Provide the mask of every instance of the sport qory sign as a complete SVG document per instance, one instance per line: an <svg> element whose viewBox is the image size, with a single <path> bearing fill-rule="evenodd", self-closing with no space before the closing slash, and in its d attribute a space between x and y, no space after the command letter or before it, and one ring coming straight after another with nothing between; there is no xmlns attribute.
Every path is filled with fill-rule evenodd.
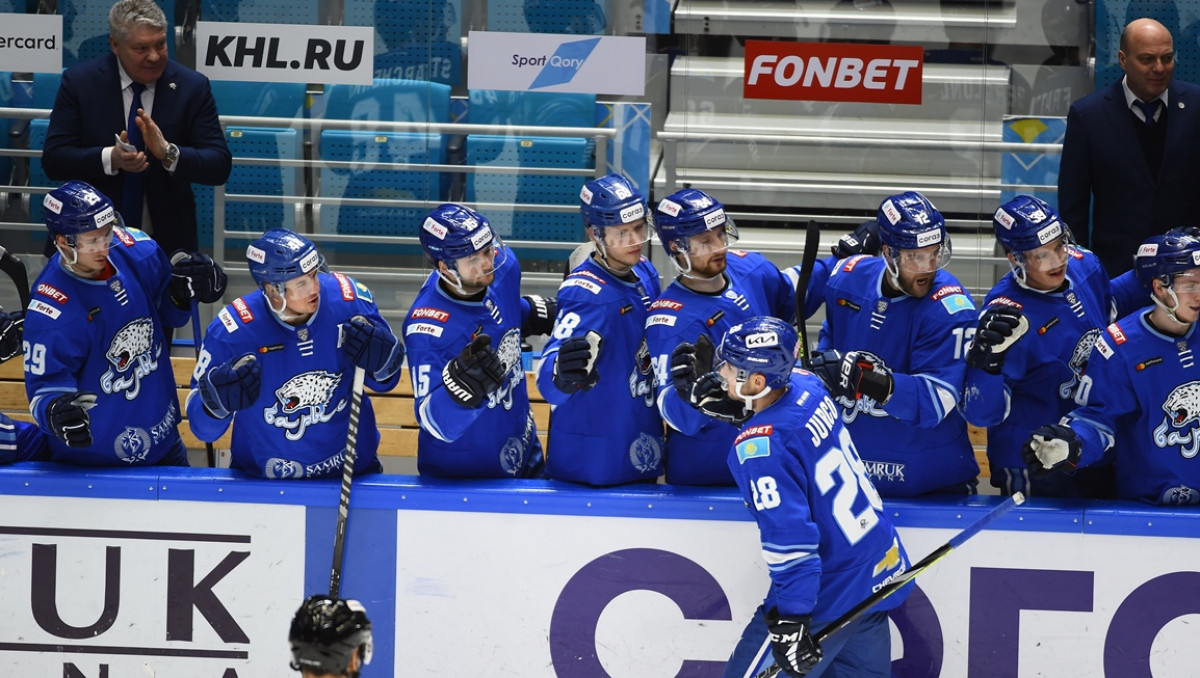
<svg viewBox="0 0 1200 678"><path fill-rule="evenodd" d="M743 98L901 104L920 104L922 96L923 49L919 46L872 45L835 43L798 43L763 41L747 41L745 50Z"/></svg>
<svg viewBox="0 0 1200 678"><path fill-rule="evenodd" d="M331 83L362 85L373 85L374 27L204 22L197 22L197 70L212 79L240 81L268 82Z"/></svg>
<svg viewBox="0 0 1200 678"><path fill-rule="evenodd" d="M468 87L474 89L568 92L642 96L645 89L645 37L579 36L549 34L470 31L471 58L468 65Z"/></svg>

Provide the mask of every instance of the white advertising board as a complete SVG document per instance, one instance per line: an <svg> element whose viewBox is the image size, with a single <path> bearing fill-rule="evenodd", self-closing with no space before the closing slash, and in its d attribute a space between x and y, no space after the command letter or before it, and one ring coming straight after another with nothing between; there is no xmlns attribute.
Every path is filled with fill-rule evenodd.
<svg viewBox="0 0 1200 678"><path fill-rule="evenodd" d="M475 89L563 92L643 96L645 89L645 37L559 35L555 34L469 31L470 57L468 68L468 88Z"/></svg>
<svg viewBox="0 0 1200 678"><path fill-rule="evenodd" d="M22 72L59 73L63 68L62 45L62 16L49 14L7 14L0 14L0 63L5 71Z"/></svg>
<svg viewBox="0 0 1200 678"><path fill-rule="evenodd" d="M212 79L239 81L357 84L370 86L373 81L374 27L208 22L197 22L197 70Z"/></svg>

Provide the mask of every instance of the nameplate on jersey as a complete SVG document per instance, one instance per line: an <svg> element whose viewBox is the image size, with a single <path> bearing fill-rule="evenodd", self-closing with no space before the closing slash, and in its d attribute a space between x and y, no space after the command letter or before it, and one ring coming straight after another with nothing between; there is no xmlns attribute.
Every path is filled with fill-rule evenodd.
<svg viewBox="0 0 1200 678"><path fill-rule="evenodd" d="M342 295L343 300L348 301L353 301L356 297L353 283L351 281L348 277L340 273L334 272L333 274L339 285Z"/></svg>
<svg viewBox="0 0 1200 678"><path fill-rule="evenodd" d="M590 280L574 277L570 277L563 282L560 288L575 287L579 287L584 289L595 295L599 295L601 291L601 287Z"/></svg>
<svg viewBox="0 0 1200 678"><path fill-rule="evenodd" d="M56 288L46 283L38 283L36 290L36 293L49 297L60 305L64 305L69 300L69 296L60 291Z"/></svg>
<svg viewBox="0 0 1200 678"><path fill-rule="evenodd" d="M412 309L409 317L414 320L425 319L433 320L444 323L449 321L450 314L444 310L428 307L420 307Z"/></svg>
<svg viewBox="0 0 1200 678"><path fill-rule="evenodd" d="M238 298L233 301L232 305L237 312L243 324L248 324L254 320L254 316L252 312L249 308L244 299Z"/></svg>
<svg viewBox="0 0 1200 678"><path fill-rule="evenodd" d="M660 314L655 314L648 317L646 323L646 327L663 325L661 326L674 326L677 320L676 316Z"/></svg>
<svg viewBox="0 0 1200 678"><path fill-rule="evenodd" d="M770 456L770 435L773 430L773 425L751 427L745 430L735 439L735 450L740 464L749 459Z"/></svg>
<svg viewBox="0 0 1200 678"><path fill-rule="evenodd" d="M421 322L423 323L415 323L408 325L404 332L407 337L415 334L423 334L438 337L442 336L444 329L442 326Z"/></svg>
<svg viewBox="0 0 1200 678"><path fill-rule="evenodd" d="M53 319L57 320L61 314L61 310L50 305L40 300L34 299L36 300L32 300L28 308L31 311L43 314Z"/></svg>

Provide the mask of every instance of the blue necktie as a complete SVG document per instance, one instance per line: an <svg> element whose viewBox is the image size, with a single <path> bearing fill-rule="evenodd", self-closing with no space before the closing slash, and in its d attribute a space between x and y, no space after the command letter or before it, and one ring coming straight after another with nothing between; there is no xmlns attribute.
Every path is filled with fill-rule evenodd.
<svg viewBox="0 0 1200 678"><path fill-rule="evenodd" d="M1158 110L1161 103L1161 99L1156 99L1150 102L1144 102L1136 99L1133 103L1144 113L1145 118L1144 123L1146 127L1153 127L1156 123L1155 114Z"/></svg>
<svg viewBox="0 0 1200 678"><path fill-rule="evenodd" d="M144 196L144 172L135 173L127 171L124 176L122 207L121 213L126 225L135 228L141 228ZM147 88L143 84L135 82L131 86L133 95L127 119L127 130L129 142L139 150L145 151L144 139L141 132L136 123L138 109L142 107L141 94Z"/></svg>

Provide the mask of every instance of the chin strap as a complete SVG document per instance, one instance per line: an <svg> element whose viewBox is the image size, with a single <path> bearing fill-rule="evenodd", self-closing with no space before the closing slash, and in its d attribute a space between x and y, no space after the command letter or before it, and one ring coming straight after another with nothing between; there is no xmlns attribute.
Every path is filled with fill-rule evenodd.
<svg viewBox="0 0 1200 678"><path fill-rule="evenodd" d="M713 282L723 277L723 272L713 276L703 277L692 274L692 266L689 254L686 250L679 250L671 257L671 261L678 272L680 276L693 280L703 282ZM679 264L676 257L681 255L687 264L686 268Z"/></svg>
<svg viewBox="0 0 1200 678"><path fill-rule="evenodd" d="M272 302L271 297L267 292L266 288L269 284L273 287L281 287L268 283L263 285L264 298L269 309L278 319L286 324L290 324L292 321L301 319L304 316L288 313L285 295L283 289L278 289L277 292L283 302L279 309L275 308Z"/></svg>
<svg viewBox="0 0 1200 678"><path fill-rule="evenodd" d="M742 393L742 388L748 377L748 373L744 379L742 375L742 370L739 370L738 377L735 382L735 393L742 401L746 410L753 412L754 408L753 403L770 393L773 389L768 386L756 394L752 395L746 395Z"/></svg>
<svg viewBox="0 0 1200 678"><path fill-rule="evenodd" d="M1175 310L1179 305L1178 297L1171 286L1167 286L1166 290L1173 302L1172 306L1167 305L1155 295L1151 294L1151 298L1154 304L1163 310L1171 321L1185 328L1189 327L1192 323L1180 320L1176 314Z"/></svg>

